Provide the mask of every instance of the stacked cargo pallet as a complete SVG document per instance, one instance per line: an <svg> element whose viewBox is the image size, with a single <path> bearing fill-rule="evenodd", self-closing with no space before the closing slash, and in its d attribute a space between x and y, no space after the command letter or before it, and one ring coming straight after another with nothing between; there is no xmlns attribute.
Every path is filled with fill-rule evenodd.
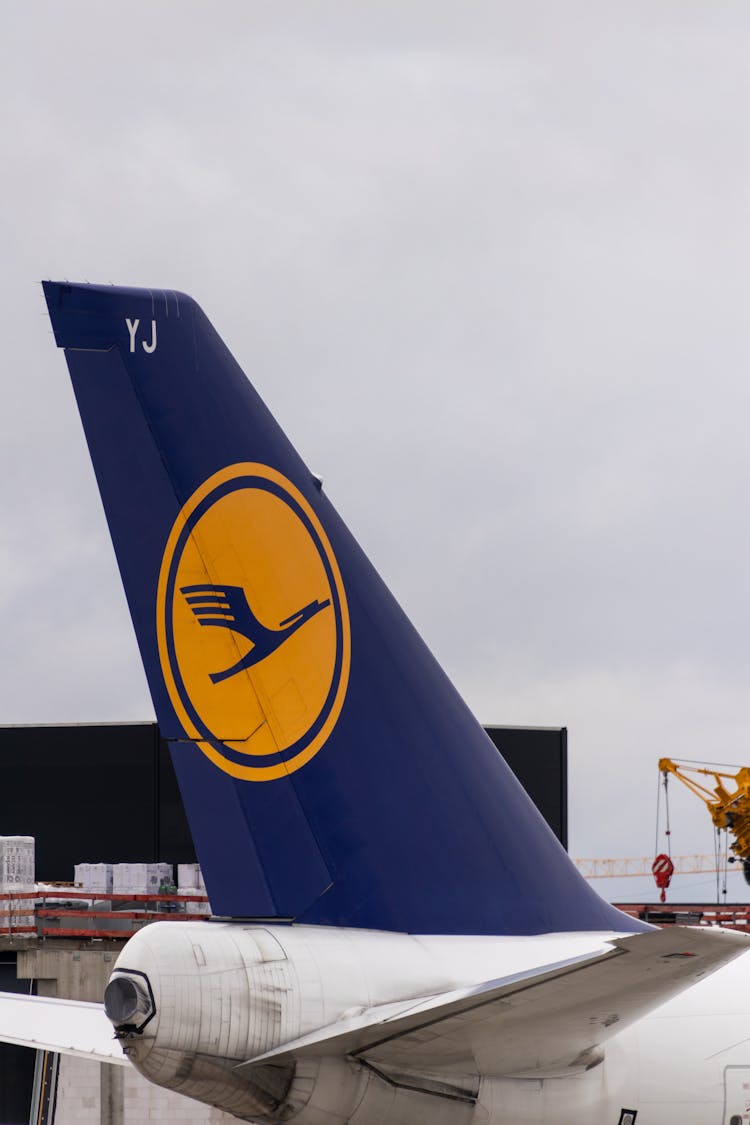
<svg viewBox="0 0 750 1125"><path fill-rule="evenodd" d="M177 892L179 896L195 898L200 895L205 896L207 892L199 863L184 863L177 865L178 877L178 887ZM211 913L210 905L205 902L195 901L185 901L184 906L185 912L203 915Z"/></svg>
<svg viewBox="0 0 750 1125"><path fill-rule="evenodd" d="M20 931L34 928L33 900L21 898L15 899L13 895L27 894L35 890L35 838L30 836L0 836L0 895L12 897L0 899L0 932L5 929Z"/></svg>
<svg viewBox="0 0 750 1125"><path fill-rule="evenodd" d="M112 892L113 880L113 863L84 863L76 864L74 870L74 884L84 890L89 891L93 894L108 893Z"/></svg>
<svg viewBox="0 0 750 1125"><path fill-rule="evenodd" d="M172 864L162 863L118 863L112 865L112 890L114 894L128 895L161 894L166 888L174 887L174 873Z"/></svg>

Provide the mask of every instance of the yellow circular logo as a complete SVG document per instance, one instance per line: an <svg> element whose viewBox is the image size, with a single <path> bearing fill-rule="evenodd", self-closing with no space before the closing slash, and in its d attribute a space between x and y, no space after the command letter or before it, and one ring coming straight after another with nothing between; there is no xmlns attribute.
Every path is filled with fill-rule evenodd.
<svg viewBox="0 0 750 1125"><path fill-rule="evenodd" d="M346 694L350 662L349 612L339 568L321 523L304 497L285 476L263 464L241 463L227 467L208 479L190 498L175 521L165 549L157 593L157 633L161 666L170 699L188 737L222 770L239 779L263 781L286 776L303 766L321 749L336 724Z"/></svg>

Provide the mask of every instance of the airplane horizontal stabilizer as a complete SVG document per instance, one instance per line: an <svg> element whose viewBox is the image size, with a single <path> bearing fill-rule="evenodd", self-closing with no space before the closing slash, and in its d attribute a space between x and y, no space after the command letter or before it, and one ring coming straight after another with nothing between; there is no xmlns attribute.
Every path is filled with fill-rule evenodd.
<svg viewBox="0 0 750 1125"><path fill-rule="evenodd" d="M114 1038L112 1025L105 1015L103 1006L99 1004L0 992L0 1041L8 1043L122 1065L130 1065L122 1050L120 1042Z"/></svg>
<svg viewBox="0 0 750 1125"><path fill-rule="evenodd" d="M349 1056L385 1074L440 1075L447 1080L480 1075L511 1077L554 1077L590 1068L601 1060L600 1046L619 1031L750 948L746 935L714 929L676 927L607 941L599 951L465 989L402 1004L372 1008L353 1019L340 1021L240 1065L244 1067L310 1057Z"/></svg>

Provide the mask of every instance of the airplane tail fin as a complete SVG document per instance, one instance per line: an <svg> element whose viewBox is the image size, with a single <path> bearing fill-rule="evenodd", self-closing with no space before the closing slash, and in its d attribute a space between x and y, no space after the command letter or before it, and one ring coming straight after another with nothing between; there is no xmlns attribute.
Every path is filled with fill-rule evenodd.
<svg viewBox="0 0 750 1125"><path fill-rule="evenodd" d="M57 344L64 347L161 731L168 740L213 908L220 915L431 933L518 934L571 930L635 930L643 927L606 904L586 884L351 536L329 501L195 302L179 292L44 282L44 289Z"/></svg>

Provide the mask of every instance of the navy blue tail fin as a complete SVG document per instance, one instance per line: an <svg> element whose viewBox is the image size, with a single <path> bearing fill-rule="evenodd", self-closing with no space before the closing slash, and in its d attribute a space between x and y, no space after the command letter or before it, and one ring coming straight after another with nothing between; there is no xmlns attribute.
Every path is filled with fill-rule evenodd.
<svg viewBox="0 0 750 1125"><path fill-rule="evenodd" d="M66 355L161 731L168 740L214 910L223 915L433 933L519 934L550 931L641 928L591 892L355 542L326 497L194 301L181 293L44 282L44 289L57 343Z"/></svg>

